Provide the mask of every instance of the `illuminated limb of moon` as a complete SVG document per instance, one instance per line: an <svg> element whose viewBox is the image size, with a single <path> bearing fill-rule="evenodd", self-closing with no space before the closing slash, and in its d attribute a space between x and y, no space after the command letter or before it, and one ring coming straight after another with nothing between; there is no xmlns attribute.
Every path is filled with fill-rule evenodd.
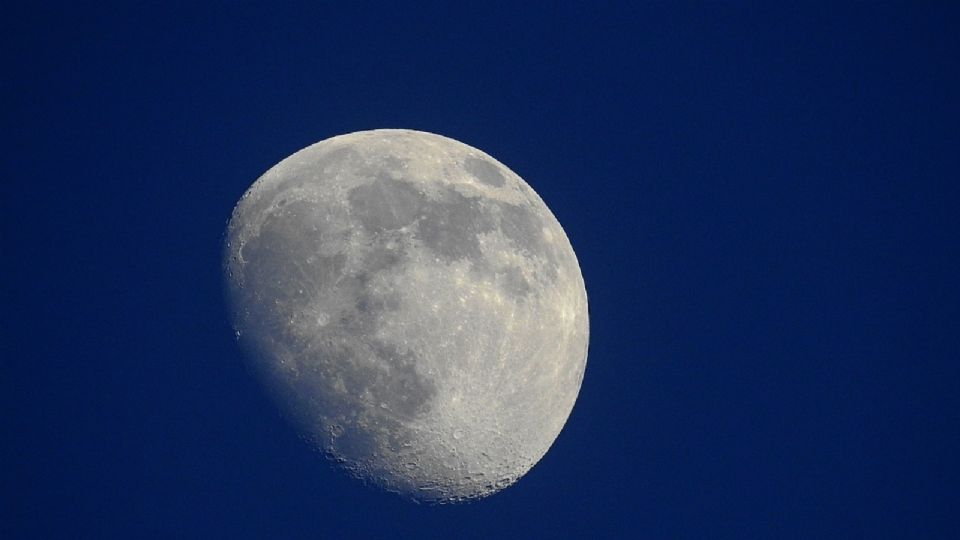
<svg viewBox="0 0 960 540"><path fill-rule="evenodd" d="M259 374L309 438L355 475L418 500L448 502L483 497L514 483L543 456L562 429L577 396L585 368L588 338L587 299L578 263L562 227L534 191L512 171L479 150L438 135L406 130L376 130L334 137L297 152L265 173L239 201L228 227L224 263L235 328Z"/></svg>

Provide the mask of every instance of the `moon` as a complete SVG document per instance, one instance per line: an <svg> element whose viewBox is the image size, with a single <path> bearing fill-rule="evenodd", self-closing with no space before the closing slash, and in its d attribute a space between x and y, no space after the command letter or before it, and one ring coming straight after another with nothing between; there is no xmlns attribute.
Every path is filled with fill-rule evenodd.
<svg viewBox="0 0 960 540"><path fill-rule="evenodd" d="M587 295L577 258L561 225L533 189L515 173L480 150L443 136L419 131L384 129L335 136L294 153L261 176L238 201L228 225L223 260L227 293L234 329L252 367L308 440L358 478L418 501L445 503L486 497L516 482L544 456L564 426L577 397L584 374L588 345Z"/></svg>

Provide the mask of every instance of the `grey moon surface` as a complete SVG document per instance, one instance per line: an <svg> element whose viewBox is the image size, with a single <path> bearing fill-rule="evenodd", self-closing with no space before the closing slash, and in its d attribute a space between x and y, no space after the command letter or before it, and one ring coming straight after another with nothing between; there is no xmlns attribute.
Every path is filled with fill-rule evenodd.
<svg viewBox="0 0 960 540"><path fill-rule="evenodd" d="M357 477L419 501L453 502L485 497L514 483L543 457L566 423L582 384L588 349L588 300L578 261L564 230L538 195L515 173L482 151L451 139L426 132L390 129L358 132L331 138L294 153L261 176L237 203L228 226L224 254L224 270L234 330L254 370L307 439Z"/></svg>

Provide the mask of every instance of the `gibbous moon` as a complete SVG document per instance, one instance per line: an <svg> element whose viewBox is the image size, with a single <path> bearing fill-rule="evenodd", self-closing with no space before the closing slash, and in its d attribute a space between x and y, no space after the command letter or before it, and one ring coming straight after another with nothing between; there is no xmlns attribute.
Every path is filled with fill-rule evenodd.
<svg viewBox="0 0 960 540"><path fill-rule="evenodd" d="M227 229L224 268L234 328L253 366L306 437L355 476L419 501L452 502L485 497L515 482L543 457L565 424L582 384L588 347L587 297L577 258L561 226L537 194L514 172L480 150L435 134L406 130L373 130L334 137L308 147L283 160L258 179L236 205Z"/></svg>

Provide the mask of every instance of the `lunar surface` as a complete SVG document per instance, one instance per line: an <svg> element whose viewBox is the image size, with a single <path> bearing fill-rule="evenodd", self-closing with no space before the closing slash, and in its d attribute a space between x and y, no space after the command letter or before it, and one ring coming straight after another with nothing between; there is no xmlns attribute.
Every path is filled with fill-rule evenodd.
<svg viewBox="0 0 960 540"><path fill-rule="evenodd" d="M587 298L577 259L563 229L537 194L518 175L481 151L443 136L408 130L374 130L333 137L293 154L260 177L236 205L226 233L224 268L234 327L255 369L307 438L357 477L420 501L452 502L485 497L515 482L543 457L560 432L573 407L584 374L588 343Z"/></svg>

